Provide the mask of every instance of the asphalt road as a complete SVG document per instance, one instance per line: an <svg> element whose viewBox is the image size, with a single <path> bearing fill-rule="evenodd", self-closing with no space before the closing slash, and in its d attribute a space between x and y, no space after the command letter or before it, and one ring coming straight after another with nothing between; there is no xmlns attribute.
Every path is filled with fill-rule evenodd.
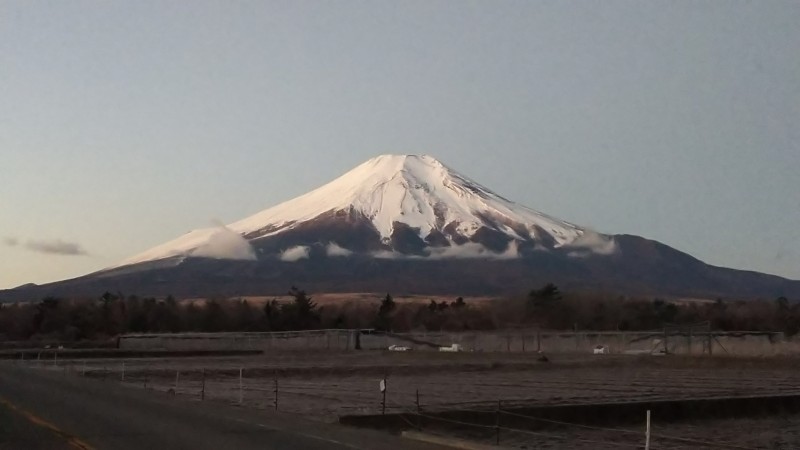
<svg viewBox="0 0 800 450"><path fill-rule="evenodd" d="M71 448L68 442L54 432L52 432L32 422L21 414L6 406L0 404L0 450L14 450L18 449L35 450L58 450Z"/></svg>
<svg viewBox="0 0 800 450"><path fill-rule="evenodd" d="M375 431L348 428L344 426L307 421L296 415L244 408L218 403L187 400L164 393L127 387L117 384L37 369L21 367L8 363L0 365L0 449L49 449L72 448L88 450L95 449L257 449L312 450L323 449L440 450L444 447L409 440Z"/></svg>

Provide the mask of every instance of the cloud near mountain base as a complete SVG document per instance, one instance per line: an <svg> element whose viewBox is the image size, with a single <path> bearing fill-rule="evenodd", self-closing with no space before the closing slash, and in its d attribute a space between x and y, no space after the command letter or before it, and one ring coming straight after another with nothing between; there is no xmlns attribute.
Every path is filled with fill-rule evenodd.
<svg viewBox="0 0 800 450"><path fill-rule="evenodd" d="M287 249L281 253L280 258L282 261L291 262L297 261L303 259L307 259L310 254L310 248L307 246L296 246Z"/></svg>
<svg viewBox="0 0 800 450"><path fill-rule="evenodd" d="M208 237L207 241L199 246L191 252L191 256L212 258L219 259L242 260L256 260L256 254L249 242L240 235L224 226L219 226L215 232Z"/></svg>

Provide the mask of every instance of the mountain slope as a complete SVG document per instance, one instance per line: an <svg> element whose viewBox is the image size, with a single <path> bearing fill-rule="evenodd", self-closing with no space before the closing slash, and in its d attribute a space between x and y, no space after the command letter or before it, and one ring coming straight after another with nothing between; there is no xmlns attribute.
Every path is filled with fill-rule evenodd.
<svg viewBox="0 0 800 450"><path fill-rule="evenodd" d="M46 295L95 296L104 291L157 295L199 296L280 294L293 283L311 291L344 292L363 291L444 294L493 294L525 291L550 281L569 289L599 289L630 294L741 298L800 297L800 283L775 276L711 266L689 255L652 240L630 235L603 235L512 202L428 156L386 155L371 159L320 188L226 226L196 230L137 255L113 267L72 280L0 292L0 300L33 299Z"/></svg>
<svg viewBox="0 0 800 450"><path fill-rule="evenodd" d="M282 234L302 234L303 230L316 229L314 241L319 241L321 224L345 223L345 227L361 226L360 238L367 238L370 242L355 243L353 239L345 237L348 242L329 241L335 246L350 251L374 251L378 257L398 257L411 254L438 257L509 257L505 252L514 252L521 246L528 248L592 247L596 252L613 252L613 243L611 239L514 203L449 168L430 156L402 155L384 155L369 160L331 182L306 194L221 228L212 228L196 230L167 243L123 261L120 266L178 256L203 256L208 243L231 231L244 237L255 247L264 247L264 240ZM309 239L300 239L298 245L308 244ZM229 259L253 259L232 255Z"/></svg>

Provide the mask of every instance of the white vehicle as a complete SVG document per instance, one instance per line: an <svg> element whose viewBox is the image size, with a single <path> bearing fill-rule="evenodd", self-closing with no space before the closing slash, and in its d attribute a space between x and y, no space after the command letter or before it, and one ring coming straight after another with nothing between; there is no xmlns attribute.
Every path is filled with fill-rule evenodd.
<svg viewBox="0 0 800 450"><path fill-rule="evenodd" d="M597 355L598 354L608 354L610 353L609 349L606 345L598 344L593 349L593 354Z"/></svg>
<svg viewBox="0 0 800 450"><path fill-rule="evenodd" d="M396 351L401 352L410 351L411 349L410 347L395 345L390 345L388 348L389 351Z"/></svg>
<svg viewBox="0 0 800 450"><path fill-rule="evenodd" d="M461 352L462 350L462 346L461 348L460 344L455 344L455 343L448 347L440 347L439 350L441 352Z"/></svg>

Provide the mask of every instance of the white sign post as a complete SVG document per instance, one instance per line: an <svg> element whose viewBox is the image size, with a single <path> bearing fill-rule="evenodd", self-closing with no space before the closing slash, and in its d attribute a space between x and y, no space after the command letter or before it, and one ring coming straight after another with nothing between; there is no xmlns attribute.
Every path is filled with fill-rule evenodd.
<svg viewBox="0 0 800 450"><path fill-rule="evenodd" d="M386 404L386 397L387 385L386 378L385 378L380 381L379 386L380 390L382 394L382 415L385 414Z"/></svg>

